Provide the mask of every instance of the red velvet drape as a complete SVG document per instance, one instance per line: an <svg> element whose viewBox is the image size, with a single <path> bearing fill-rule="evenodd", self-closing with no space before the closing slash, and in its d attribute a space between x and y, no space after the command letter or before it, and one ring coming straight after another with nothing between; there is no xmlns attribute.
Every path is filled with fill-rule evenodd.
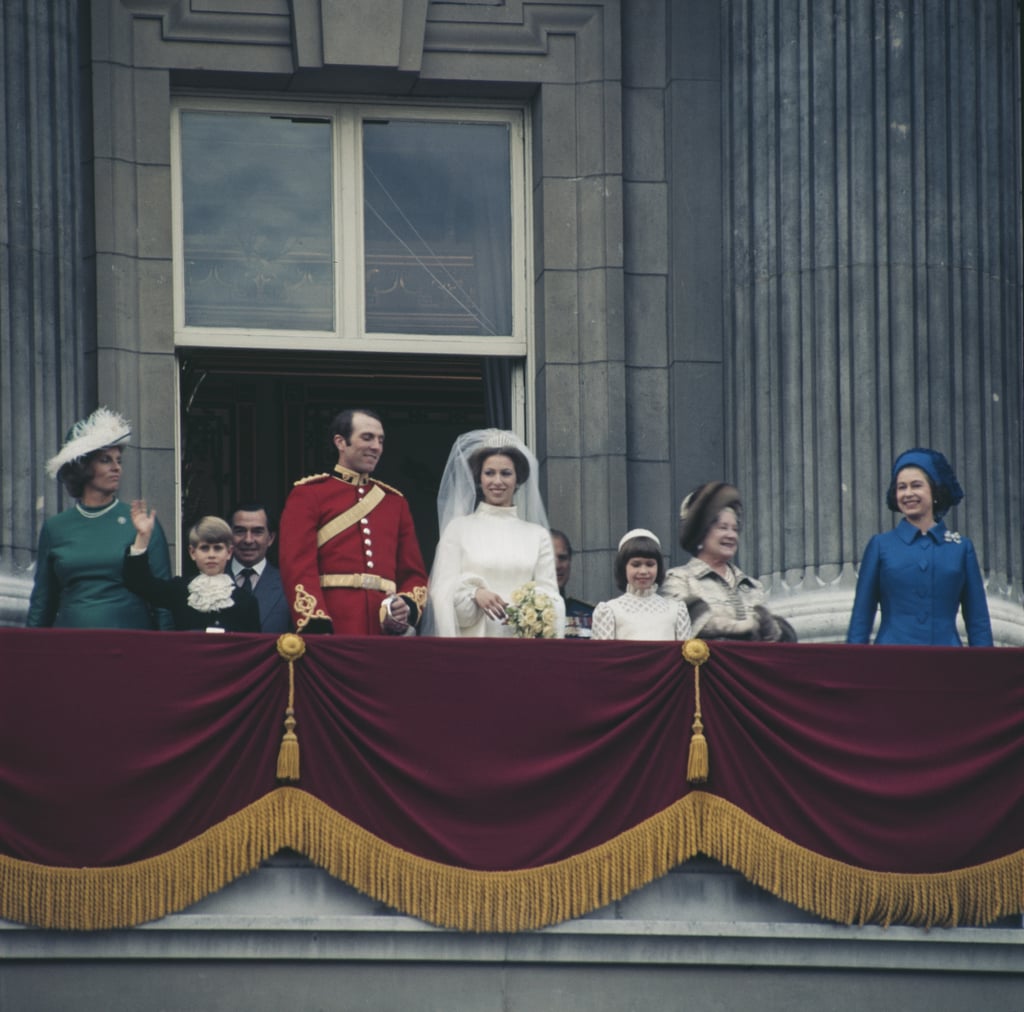
<svg viewBox="0 0 1024 1012"><path fill-rule="evenodd" d="M531 868L583 852L632 827L689 792L684 773L694 704L693 675L677 644L308 639L306 655L296 662L295 708L301 755L301 788L384 841L418 856L473 870ZM826 857L878 871L935 872L966 867L1024 850L1024 651L711 643L711 660L701 669L701 700L710 756L710 780L700 789L727 800L780 835ZM270 636L0 629L0 855L48 866L113 866L166 853L272 791L288 690L288 671Z"/></svg>

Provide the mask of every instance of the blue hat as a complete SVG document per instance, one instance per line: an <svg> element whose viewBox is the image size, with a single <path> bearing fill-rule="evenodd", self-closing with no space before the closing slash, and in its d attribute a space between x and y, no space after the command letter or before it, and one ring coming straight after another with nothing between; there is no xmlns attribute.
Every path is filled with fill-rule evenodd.
<svg viewBox="0 0 1024 1012"><path fill-rule="evenodd" d="M938 521L948 509L958 504L964 497L964 493L947 459L941 452L928 448L919 447L905 451L898 456L892 467L891 480L886 497L886 505L894 512L900 512L896 500L896 477L904 467L916 467L922 470L928 475L935 487L936 500L933 513Z"/></svg>

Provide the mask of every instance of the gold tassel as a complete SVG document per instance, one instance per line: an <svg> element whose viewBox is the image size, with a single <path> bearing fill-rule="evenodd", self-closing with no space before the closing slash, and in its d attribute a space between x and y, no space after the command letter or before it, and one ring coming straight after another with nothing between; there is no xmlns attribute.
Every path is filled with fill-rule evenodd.
<svg viewBox="0 0 1024 1012"><path fill-rule="evenodd" d="M702 784L707 781L709 774L709 758L707 741L703 732L704 728L701 718L700 686L699 669L710 657L710 651L705 641L695 638L684 642L681 649L684 661L693 665L694 673L695 708L688 758L686 778L690 784Z"/></svg>
<svg viewBox="0 0 1024 1012"><path fill-rule="evenodd" d="M283 736L278 755L276 776L278 780L298 781L300 777L300 768L299 745L294 729L296 723L291 707L286 712L286 718L284 722L286 730Z"/></svg>
<svg viewBox="0 0 1024 1012"><path fill-rule="evenodd" d="M699 717L695 717L689 749L686 778L690 784L702 784L707 781L709 773L709 766L707 742L703 732L703 726Z"/></svg>
<svg viewBox="0 0 1024 1012"><path fill-rule="evenodd" d="M289 690L288 703L284 722L285 730L280 747L276 775L278 780L298 781L300 777L300 760L299 743L294 730L296 723L294 712L294 662L305 654L305 644L301 637L293 633L285 633L280 636L277 642L277 649L281 657L288 661L289 673Z"/></svg>

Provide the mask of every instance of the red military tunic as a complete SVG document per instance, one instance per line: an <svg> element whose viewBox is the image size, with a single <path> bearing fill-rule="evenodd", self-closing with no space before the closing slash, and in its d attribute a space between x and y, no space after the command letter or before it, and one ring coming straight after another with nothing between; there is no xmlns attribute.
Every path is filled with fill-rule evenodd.
<svg viewBox="0 0 1024 1012"><path fill-rule="evenodd" d="M338 465L331 474L316 475L297 481L286 502L280 522L280 571L297 632L329 632L353 635L381 635L381 606L387 597L397 592L410 604L410 624L418 623L427 595L427 577L408 504L403 494L367 475L361 475Z"/></svg>

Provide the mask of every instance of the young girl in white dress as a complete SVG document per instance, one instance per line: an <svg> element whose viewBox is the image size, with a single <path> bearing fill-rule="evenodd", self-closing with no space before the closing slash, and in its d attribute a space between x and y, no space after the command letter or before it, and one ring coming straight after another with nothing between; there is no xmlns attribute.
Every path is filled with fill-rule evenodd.
<svg viewBox="0 0 1024 1012"><path fill-rule="evenodd" d="M664 565L660 542L654 533L646 529L635 529L626 533L619 543L615 564L615 582L624 592L620 597L598 604L593 614L592 639L665 640L683 640L689 637L691 628L690 616L684 603L658 596L658 587L664 576Z"/></svg>

